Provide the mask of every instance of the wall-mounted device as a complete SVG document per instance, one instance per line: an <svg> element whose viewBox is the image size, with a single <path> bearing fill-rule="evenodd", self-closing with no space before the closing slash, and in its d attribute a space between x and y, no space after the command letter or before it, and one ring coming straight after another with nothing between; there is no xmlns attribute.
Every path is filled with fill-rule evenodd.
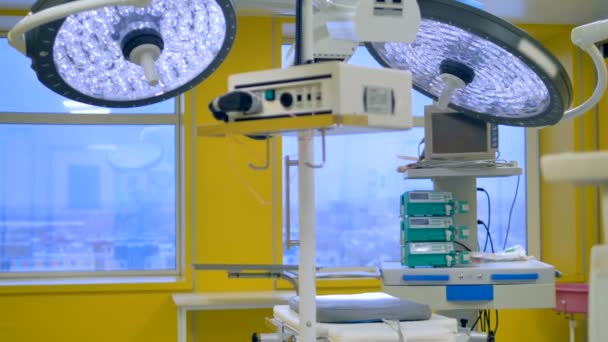
<svg viewBox="0 0 608 342"><path fill-rule="evenodd" d="M428 105L425 109L425 149L424 158L428 160L495 160L498 149L498 128L496 124L489 123L451 110L446 110L438 111L436 107Z"/></svg>
<svg viewBox="0 0 608 342"><path fill-rule="evenodd" d="M230 92L213 101L210 106L217 119L227 121L238 121L297 116L341 114L363 115L367 116L369 126L373 127L395 129L408 129L412 127L411 104L411 74L406 71L361 67L338 62L323 63L297 66L286 69L279 69L233 75L229 80ZM222 103L234 103L226 109ZM231 96L234 101L227 101Z"/></svg>

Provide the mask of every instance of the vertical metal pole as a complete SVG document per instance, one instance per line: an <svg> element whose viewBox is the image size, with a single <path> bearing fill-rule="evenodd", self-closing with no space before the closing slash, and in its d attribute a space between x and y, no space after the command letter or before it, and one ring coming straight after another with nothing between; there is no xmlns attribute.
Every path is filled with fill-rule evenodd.
<svg viewBox="0 0 608 342"><path fill-rule="evenodd" d="M316 272L315 266L316 262L315 253L316 246L315 235L315 228L314 169L305 164L314 164L314 135L313 131L308 130L299 133L299 137L298 141L299 151L298 177L299 183L299 215L300 249L299 275L300 313L300 336L303 342L312 342L316 341L316 284L315 280Z"/></svg>
<svg viewBox="0 0 608 342"><path fill-rule="evenodd" d="M187 342L187 333L188 333L187 329L188 325L187 318L187 311L185 308L179 307L177 310L177 325L178 339L177 337L178 342Z"/></svg>
<svg viewBox="0 0 608 342"><path fill-rule="evenodd" d="M314 164L314 131L309 130L300 132L298 141L299 157L298 171L299 185L299 222L300 244L299 281L300 307L300 337L303 342L316 342L316 259L315 254L316 248L315 229L315 195L314 169L308 166ZM313 35L314 24L313 19L313 0L302 0L302 40L301 61L305 64L314 60L313 46L314 42Z"/></svg>

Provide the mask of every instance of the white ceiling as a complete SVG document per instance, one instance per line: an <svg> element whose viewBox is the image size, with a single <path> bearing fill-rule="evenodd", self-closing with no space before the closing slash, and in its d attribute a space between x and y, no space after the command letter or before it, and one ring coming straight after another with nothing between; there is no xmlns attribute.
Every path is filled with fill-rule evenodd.
<svg viewBox="0 0 608 342"><path fill-rule="evenodd" d="M482 3L486 11L510 21L518 23L559 24L581 24L594 20L608 18L608 0L476 0ZM293 15L295 0L237 0L237 4L240 14L247 15ZM0 9L29 9L36 0L0 0ZM2 30L6 20L0 22L0 30Z"/></svg>

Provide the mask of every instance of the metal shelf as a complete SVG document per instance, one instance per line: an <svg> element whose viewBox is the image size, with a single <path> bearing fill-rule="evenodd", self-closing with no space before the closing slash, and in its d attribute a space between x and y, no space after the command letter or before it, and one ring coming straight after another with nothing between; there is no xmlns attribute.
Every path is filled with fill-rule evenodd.
<svg viewBox="0 0 608 342"><path fill-rule="evenodd" d="M197 131L198 136L209 137L220 137L228 135L285 135L294 134L302 130L324 130L327 135L339 135L369 133L377 133L391 131L397 131L410 129L407 124L402 127L386 127L375 125L371 122L370 117L365 115L349 115L326 114L322 115L306 116L254 120L225 123L221 123L198 126Z"/></svg>
<svg viewBox="0 0 608 342"><path fill-rule="evenodd" d="M408 179L417 179L440 178L463 177L488 178L517 176L522 174L522 169L518 167L497 167L495 168L464 169L448 168L438 168L416 169L412 169L408 170L405 176Z"/></svg>

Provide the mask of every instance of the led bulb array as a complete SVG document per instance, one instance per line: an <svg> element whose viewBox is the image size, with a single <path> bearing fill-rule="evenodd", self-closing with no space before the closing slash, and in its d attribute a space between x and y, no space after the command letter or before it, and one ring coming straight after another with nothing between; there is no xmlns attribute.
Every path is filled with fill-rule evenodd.
<svg viewBox="0 0 608 342"><path fill-rule="evenodd" d="M221 48L226 34L225 18L221 9L215 1L199 0L155 0L147 8L123 7L113 7L71 15L66 19L57 35L53 48L53 56L59 75L70 86L79 92L92 97L114 101L126 101L155 96L174 90L180 86L191 81L207 68ZM146 81L142 68L126 59L121 50L120 34L116 27L120 27L128 31L147 28L158 29L164 43L164 49L156 65L161 80L156 86L152 86ZM151 19L147 21L141 18L158 18L158 24Z"/></svg>
<svg viewBox="0 0 608 342"><path fill-rule="evenodd" d="M463 63L475 71L475 80L463 89L456 90L450 101L454 104L468 108L474 108L480 112L491 113L496 116L513 116L524 117L538 115L548 108L550 101L548 88L538 75L527 65L506 50L491 42L459 28L440 22L426 19L421 22L421 27L415 43L374 43L373 45L389 65L412 72L414 85L427 90L436 97L440 97L445 85L439 73L441 63L448 59Z"/></svg>

